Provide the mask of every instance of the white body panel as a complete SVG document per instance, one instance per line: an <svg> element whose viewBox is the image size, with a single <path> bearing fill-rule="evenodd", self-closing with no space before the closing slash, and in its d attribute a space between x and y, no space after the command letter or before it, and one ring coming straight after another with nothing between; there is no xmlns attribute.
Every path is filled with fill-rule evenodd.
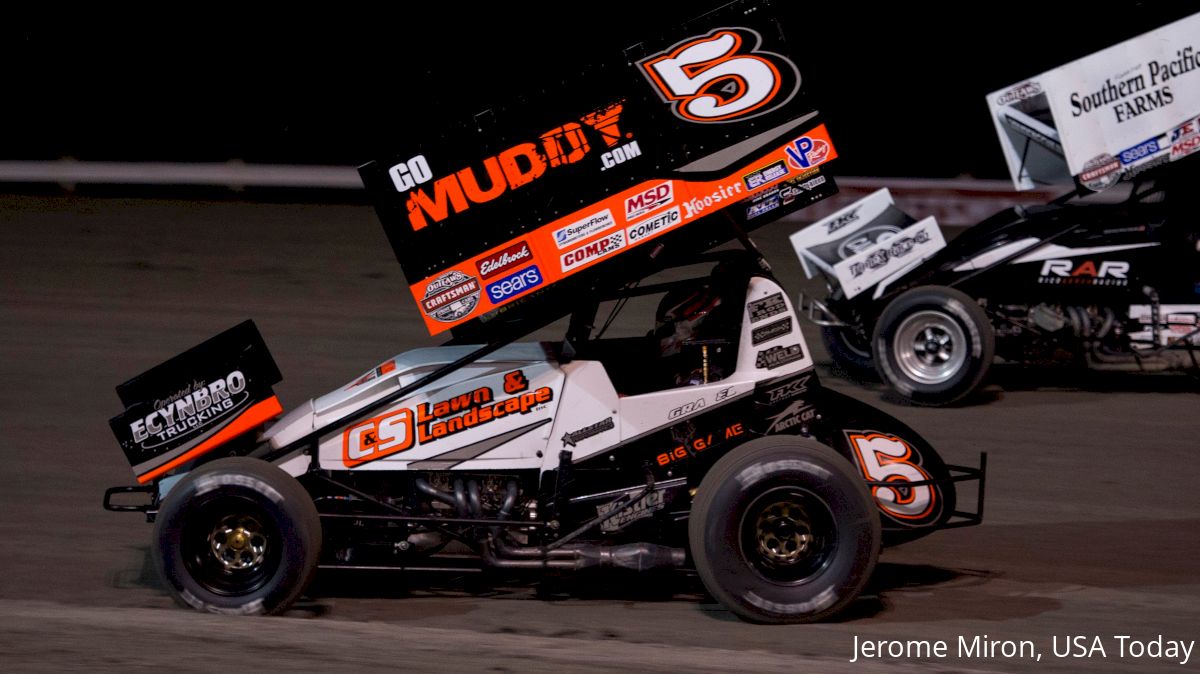
<svg viewBox="0 0 1200 674"><path fill-rule="evenodd" d="M601 362L579 360L560 364L548 358L548 350L540 344L514 344L456 370L442 379L364 418L343 426L329 428L318 437L318 464L325 470L480 470L555 469L565 448L576 462L751 394L758 382L789 376L812 367L813 362L792 306L778 283L755 276L747 286L735 369L725 379L712 383L620 397ZM283 417L266 435L274 448L285 446L411 383L440 366L467 355L474 347L444 347L411 351L386 361L342 388L303 405ZM306 470L311 458L293 453L277 462L292 474Z"/></svg>

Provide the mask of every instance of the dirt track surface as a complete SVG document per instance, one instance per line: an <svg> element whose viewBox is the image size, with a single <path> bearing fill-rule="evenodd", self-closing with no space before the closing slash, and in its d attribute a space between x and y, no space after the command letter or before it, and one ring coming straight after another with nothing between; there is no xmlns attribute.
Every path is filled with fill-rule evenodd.
<svg viewBox="0 0 1200 674"><path fill-rule="evenodd" d="M106 424L120 409L113 385L246 318L254 317L286 378L277 390L286 408L337 387L392 354L430 344L373 212L365 207L0 196L0 319L5 353L0 361L0 669L208 670L247 667L277 669L747 670L864 671L888 667L929 670L915 659L893 658L852 663L854 639L944 639L951 655L928 662L937 668L984 671L1197 670L1200 654L1194 648L1189 662L1120 655L1116 638L1200 640L1200 503L1196 470L1200 408L1195 382L1182 377L1029 376L1000 371L984 396L958 409L921 409L898 405L880 389L852 385L820 369L824 383L886 409L922 433L952 462L974 464L980 451L990 452L987 517L982 527L946 532L885 552L870 591L841 623L784 627L752 626L735 619L684 578L671 596L610 582L541 599L532 586L485 588L469 583L323 575L310 602L283 618L247 620L200 615L174 608L148 563L152 529L139 516L107 513L99 506L104 487L131 483L131 474ZM957 657L958 637L1032 641L1042 659ZM779 222L757 236L790 292L798 290L800 276L785 237L795 227ZM1101 636L1106 658L1056 658L1052 638ZM823 356L815 331L805 331L820 360Z"/></svg>

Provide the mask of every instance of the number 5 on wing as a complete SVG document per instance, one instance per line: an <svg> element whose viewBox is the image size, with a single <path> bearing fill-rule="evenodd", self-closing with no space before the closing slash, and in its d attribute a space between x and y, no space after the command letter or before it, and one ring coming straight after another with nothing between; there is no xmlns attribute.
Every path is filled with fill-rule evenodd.
<svg viewBox="0 0 1200 674"><path fill-rule="evenodd" d="M671 103L674 114L688 121L702 123L729 122L766 113L787 103L799 89L800 76L794 64L780 55L758 50L762 40L758 32L745 28L722 28L702 37L690 38L661 53L642 60L639 65L664 102ZM744 49L744 37L754 40L750 49Z"/></svg>

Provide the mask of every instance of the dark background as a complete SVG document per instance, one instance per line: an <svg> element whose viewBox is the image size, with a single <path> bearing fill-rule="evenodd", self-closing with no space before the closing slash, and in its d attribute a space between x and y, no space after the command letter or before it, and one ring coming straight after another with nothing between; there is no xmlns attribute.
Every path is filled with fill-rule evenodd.
<svg viewBox="0 0 1200 674"><path fill-rule="evenodd" d="M361 164L446 117L461 118L555 76L572 87L570 64L609 54L721 2L661 3L617 1L586 4L489 4L470 8L454 3L424 3L386 12L325 5L318 13L210 9L172 16L155 13L43 16L12 19L2 31L7 94L0 109L7 133L0 159L219 161L233 159L268 163ZM775 3L790 24L788 35L808 88L820 102L843 159L837 171L843 175L1004 178L1006 174L985 103L984 94L1199 10L1200 2L1079 3L962 3L937 6L906 3Z"/></svg>

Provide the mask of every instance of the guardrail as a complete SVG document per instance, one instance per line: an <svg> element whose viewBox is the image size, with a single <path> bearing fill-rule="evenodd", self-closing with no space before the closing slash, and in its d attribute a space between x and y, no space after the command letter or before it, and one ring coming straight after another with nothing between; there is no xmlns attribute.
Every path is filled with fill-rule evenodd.
<svg viewBox="0 0 1200 674"><path fill-rule="evenodd" d="M246 188L298 188L344 190L360 190L362 185L356 169L348 166L311 165L250 164L239 161L196 163L83 161L63 159L47 161L0 161L0 183L56 184L70 190L81 184L144 186L213 186L239 190ZM942 224L951 226L973 224L1005 207L1043 203L1068 190L1064 187L1017 192L1007 180L836 177L841 193L804 210L800 219L818 219L882 187L889 188L901 210L922 216L935 215ZM1094 197L1104 202L1120 199L1122 194L1109 192Z"/></svg>

